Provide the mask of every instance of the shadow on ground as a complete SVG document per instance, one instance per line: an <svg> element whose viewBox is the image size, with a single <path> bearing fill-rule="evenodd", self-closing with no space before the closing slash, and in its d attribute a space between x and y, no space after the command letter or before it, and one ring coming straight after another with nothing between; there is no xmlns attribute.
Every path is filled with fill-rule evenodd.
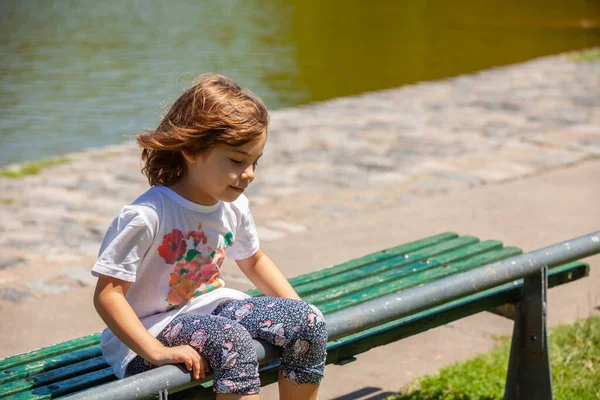
<svg viewBox="0 0 600 400"><path fill-rule="evenodd" d="M388 391L384 392L381 391L382 389L378 387L365 387L350 393L337 397L330 399L331 400L380 400L385 399L390 396L396 394L396 393Z"/></svg>

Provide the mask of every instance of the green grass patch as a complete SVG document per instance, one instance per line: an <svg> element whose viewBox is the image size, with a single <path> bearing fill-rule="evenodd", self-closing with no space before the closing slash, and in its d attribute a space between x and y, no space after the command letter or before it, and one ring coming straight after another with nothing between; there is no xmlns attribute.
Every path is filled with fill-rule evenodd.
<svg viewBox="0 0 600 400"><path fill-rule="evenodd" d="M549 335L549 347L551 362L554 399L560 400L596 400L600 399L600 316L581 320L572 325L564 325L551 329ZM424 377L415 381L397 395L391 396L387 400L499 400L503 398L510 346L510 338L502 338L499 343L493 350L466 361L457 363L442 369L438 374Z"/></svg>
<svg viewBox="0 0 600 400"><path fill-rule="evenodd" d="M67 163L69 160L66 158L59 158L57 159L50 159L27 163L12 167L0 169L0 176L11 179L17 179L27 175L32 175L39 174L43 168L54 165L57 165Z"/></svg>
<svg viewBox="0 0 600 400"><path fill-rule="evenodd" d="M573 53L568 56L571 61L578 62L591 62L600 60L600 47L596 48L587 49Z"/></svg>

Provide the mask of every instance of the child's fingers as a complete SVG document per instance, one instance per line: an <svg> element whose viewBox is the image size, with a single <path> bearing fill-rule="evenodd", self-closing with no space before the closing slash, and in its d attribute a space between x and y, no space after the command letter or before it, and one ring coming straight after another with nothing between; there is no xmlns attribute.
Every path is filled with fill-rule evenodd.
<svg viewBox="0 0 600 400"><path fill-rule="evenodd" d="M193 363L193 359L187 354L183 354L181 357L183 362L186 366L186 369L191 372L193 371L193 367L194 367Z"/></svg>
<svg viewBox="0 0 600 400"><path fill-rule="evenodd" d="M179 347L171 348L173 352L172 361L174 363L183 363L188 371L192 372L194 369L193 355L183 346Z"/></svg>
<svg viewBox="0 0 600 400"><path fill-rule="evenodd" d="M203 366L201 362L200 357L196 352L194 357L193 355L193 364L194 368L193 369L193 373L194 379L204 378L204 375Z"/></svg>
<svg viewBox="0 0 600 400"><path fill-rule="evenodd" d="M185 345L170 349L173 351L172 362L185 364L187 370L192 373L192 377L195 379L205 378L206 374L210 368L205 360L193 347Z"/></svg>
<svg viewBox="0 0 600 400"><path fill-rule="evenodd" d="M188 356L192 367L187 369L192 372L193 379L205 378L205 372L204 365L202 362L202 358L197 351L190 346L183 346L187 357Z"/></svg>

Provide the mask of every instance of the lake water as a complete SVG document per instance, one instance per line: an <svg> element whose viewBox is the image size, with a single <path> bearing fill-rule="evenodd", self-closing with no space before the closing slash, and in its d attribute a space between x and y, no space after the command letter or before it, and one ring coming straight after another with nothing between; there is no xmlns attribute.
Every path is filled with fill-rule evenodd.
<svg viewBox="0 0 600 400"><path fill-rule="evenodd" d="M526 60L539 56L600 45L600 0L507 0L500 2L482 2L474 0L440 1L386 1L330 0L262 1L254 0L192 1L138 0L101 2L89 0L24 2L17 0L3 0L0 8L0 165L50 157L83 148L123 142L127 136L157 125L164 106L174 99L196 74L211 71L223 73L262 96L270 110L397 86L418 81L436 79Z"/></svg>

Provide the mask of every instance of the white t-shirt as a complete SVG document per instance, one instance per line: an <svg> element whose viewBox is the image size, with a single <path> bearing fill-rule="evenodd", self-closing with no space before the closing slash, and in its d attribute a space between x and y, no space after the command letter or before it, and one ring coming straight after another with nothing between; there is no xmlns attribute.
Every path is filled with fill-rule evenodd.
<svg viewBox="0 0 600 400"><path fill-rule="evenodd" d="M259 248L259 241L246 197L242 195L236 201L229 203L220 201L209 207L190 202L165 186L153 186L131 204L124 207L109 227L100 249L98 259L92 269L93 276L103 274L132 283L125 297L142 323L156 337L175 316L194 313L210 314L222 301L230 299L243 299L250 296L237 290L226 288L220 273L225 255L235 260L247 258L255 254ZM102 333L101 347L105 358L117 377L123 378L127 365L136 355L107 328Z"/></svg>

